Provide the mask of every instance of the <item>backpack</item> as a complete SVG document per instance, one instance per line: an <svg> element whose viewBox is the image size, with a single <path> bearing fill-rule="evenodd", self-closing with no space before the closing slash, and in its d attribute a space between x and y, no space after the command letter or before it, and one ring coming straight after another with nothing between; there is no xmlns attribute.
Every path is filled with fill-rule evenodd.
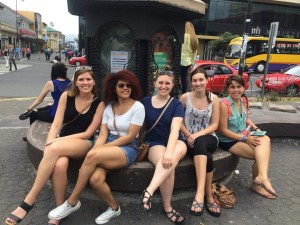
<svg viewBox="0 0 300 225"><path fill-rule="evenodd" d="M229 119L232 113L232 108L231 108L229 100L227 98L223 98L222 100L222 104L223 102L226 106L227 104L228 110L228 117ZM246 110L247 118L248 116L248 102L246 98L247 97L242 97L243 102Z"/></svg>

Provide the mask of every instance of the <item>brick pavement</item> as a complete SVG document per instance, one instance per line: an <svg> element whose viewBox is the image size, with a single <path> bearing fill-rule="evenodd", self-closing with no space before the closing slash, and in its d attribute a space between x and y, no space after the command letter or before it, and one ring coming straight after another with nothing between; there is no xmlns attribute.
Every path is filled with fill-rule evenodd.
<svg viewBox="0 0 300 225"><path fill-rule="evenodd" d="M202 217L204 224L217 224L224 225L228 224L245 225L293 225L300 224L300 140L292 139L274 139L272 141L272 150L269 176L279 196L276 200L268 200L256 194L249 189L251 181L251 161L241 159L237 169L240 173L235 173L227 185L233 188L237 197L237 203L234 209L223 209L221 218L213 218L205 211ZM20 100L0 101L0 214L0 221L2 225L7 215L14 210L27 193L34 180L35 171L27 157L26 148L26 143L22 141L22 137L26 135L26 128L30 122L26 121L19 121L18 116L22 111L32 100ZM140 207L141 193L115 193L121 204L122 214L108 223L112 225L137 224L150 225L174 224L167 220L162 211L162 205L156 192L152 209L148 214ZM106 207L101 200L93 198L83 198L81 209L63 221L61 225L86 225L95 224L94 220ZM36 225L47 224L47 214L55 205L50 183L42 191L33 209L21 224L28 225ZM199 224L201 218L188 215L193 198L193 188L179 192L175 190L173 206L187 217L185 224L192 225ZM259 115L276 121L279 116L288 120L299 121L299 112L291 114L269 111L264 108ZM255 110L251 110L255 115Z"/></svg>

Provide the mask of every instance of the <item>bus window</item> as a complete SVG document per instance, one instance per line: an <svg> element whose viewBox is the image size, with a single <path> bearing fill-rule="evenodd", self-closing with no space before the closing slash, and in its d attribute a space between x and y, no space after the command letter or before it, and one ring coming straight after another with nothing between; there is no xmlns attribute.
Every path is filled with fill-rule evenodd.
<svg viewBox="0 0 300 225"><path fill-rule="evenodd" d="M268 49L268 42L266 41L262 41L261 44L260 53L262 54L266 54Z"/></svg>
<svg viewBox="0 0 300 225"><path fill-rule="evenodd" d="M299 54L300 52L300 43L293 43L292 46L292 53L295 54Z"/></svg>

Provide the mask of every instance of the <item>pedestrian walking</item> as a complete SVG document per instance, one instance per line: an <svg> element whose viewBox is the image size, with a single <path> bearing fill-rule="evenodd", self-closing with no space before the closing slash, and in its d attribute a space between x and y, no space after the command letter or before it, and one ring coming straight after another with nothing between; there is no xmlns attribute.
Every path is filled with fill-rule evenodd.
<svg viewBox="0 0 300 225"><path fill-rule="evenodd" d="M26 50L25 47L22 47L22 54L23 58L25 58L25 54Z"/></svg>
<svg viewBox="0 0 300 225"><path fill-rule="evenodd" d="M31 53L31 49L28 47L26 51L26 56L29 61L30 59Z"/></svg>
<svg viewBox="0 0 300 225"><path fill-rule="evenodd" d="M8 50L6 46L4 46L3 53L4 59L6 64L6 68L8 68L9 64L8 55Z"/></svg>
<svg viewBox="0 0 300 225"><path fill-rule="evenodd" d="M10 43L8 50L9 66L10 67L9 71L13 70L12 69L12 64L14 64L15 70L17 70L16 61L15 63L16 55L16 51L12 46Z"/></svg>
<svg viewBox="0 0 300 225"><path fill-rule="evenodd" d="M21 51L20 47L17 47L16 50L16 56L17 60L20 60Z"/></svg>

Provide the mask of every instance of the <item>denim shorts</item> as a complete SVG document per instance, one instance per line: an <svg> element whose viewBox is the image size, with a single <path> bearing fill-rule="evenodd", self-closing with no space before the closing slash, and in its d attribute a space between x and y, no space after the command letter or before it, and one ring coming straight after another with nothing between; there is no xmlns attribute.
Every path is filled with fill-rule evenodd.
<svg viewBox="0 0 300 225"><path fill-rule="evenodd" d="M90 140L85 140L88 145L89 149L89 150L94 146L94 142Z"/></svg>
<svg viewBox="0 0 300 225"><path fill-rule="evenodd" d="M120 146L120 147L124 152L126 156L127 160L127 166L128 166L134 163L138 155L137 142L137 141L135 138L132 142L127 145L123 146ZM111 142L117 139L118 137L119 136L110 133L108 139L107 138L107 143Z"/></svg>

